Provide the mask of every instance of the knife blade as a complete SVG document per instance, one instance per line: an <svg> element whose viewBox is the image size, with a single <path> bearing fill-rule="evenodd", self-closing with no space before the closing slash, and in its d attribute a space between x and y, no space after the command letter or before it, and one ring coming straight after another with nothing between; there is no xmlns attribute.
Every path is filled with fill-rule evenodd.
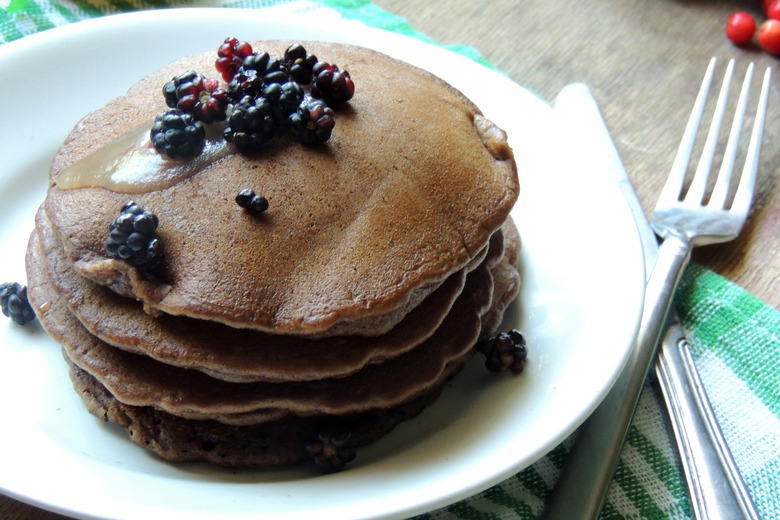
<svg viewBox="0 0 780 520"><path fill-rule="evenodd" d="M543 520L596 519L602 508L645 380L655 355L657 339L646 337L640 325L640 332L626 365L612 388L599 406L581 427L564 469L550 497L542 516ZM688 414L687 421L704 420L697 412L693 394L684 381L680 363L670 363L671 356L682 356L678 347L684 335L672 307L669 322L664 332L656 369L673 424L697 518L706 518L707 506L719 518L754 518L755 510L738 472L725 470L721 461L724 457L723 445L718 453L713 445L716 441L701 428L688 432L681 424L681 414ZM599 165L611 175L622 191L633 215L643 248L646 272L649 280L657 255L658 243L615 147L595 100L586 85L578 83L566 86L555 99L555 114L557 128L567 128L569 139L577 142L575 153L583 154L582 164ZM691 444L695 444L699 452L691 451ZM703 457L701 450L709 452ZM712 455L717 452L720 458Z"/></svg>

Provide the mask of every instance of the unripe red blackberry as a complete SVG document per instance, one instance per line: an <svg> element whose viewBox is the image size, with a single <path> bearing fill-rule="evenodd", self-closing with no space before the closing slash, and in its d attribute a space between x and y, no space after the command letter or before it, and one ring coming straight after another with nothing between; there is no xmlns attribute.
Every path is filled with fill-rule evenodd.
<svg viewBox="0 0 780 520"><path fill-rule="evenodd" d="M253 53L253 49L249 43L237 39L233 37L228 37L218 49L217 54L218 57L215 63L215 67L219 71L226 82L230 82L235 74L242 65L245 58Z"/></svg>
<svg viewBox="0 0 780 520"><path fill-rule="evenodd" d="M325 99L329 104L336 105L349 101L353 97L355 88L348 71L339 69L335 64L319 61L313 66L312 73L312 88L311 92L312 96Z"/></svg>

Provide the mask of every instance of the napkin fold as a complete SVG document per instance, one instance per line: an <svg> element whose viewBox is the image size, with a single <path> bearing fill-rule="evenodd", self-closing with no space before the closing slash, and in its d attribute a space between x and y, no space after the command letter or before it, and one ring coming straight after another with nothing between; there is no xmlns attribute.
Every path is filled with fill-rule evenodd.
<svg viewBox="0 0 780 520"><path fill-rule="evenodd" d="M780 313L722 277L698 265L692 265L686 270L676 295L676 303L700 372L725 436L763 520L780 520ZM651 379L647 382L600 519L686 520L692 518L685 481L657 382ZM123 12L155 8L213 6L274 9L320 16L327 15L359 20L368 25L435 43L410 25L407 21L365 0L92 0L0 0L0 44L40 31L86 19ZM417 517L421 519L537 519L563 467L570 448L576 439L576 432L539 461L505 481L475 496L439 510ZM489 66L476 49L456 44L447 48Z"/></svg>

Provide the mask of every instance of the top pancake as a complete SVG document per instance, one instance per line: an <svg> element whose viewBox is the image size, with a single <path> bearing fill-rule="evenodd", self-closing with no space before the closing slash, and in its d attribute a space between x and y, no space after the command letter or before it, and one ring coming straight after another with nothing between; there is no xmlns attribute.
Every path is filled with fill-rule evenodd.
<svg viewBox="0 0 780 520"><path fill-rule="evenodd" d="M140 125L150 125L155 115L166 109L160 87L172 77L191 68L213 78L215 53L186 58L147 77L121 96L85 118L75 127L54 160L45 210L78 273L143 301L148 310L217 321L231 326L291 334L384 333L449 276L468 265L505 220L518 195L516 167L504 134L481 116L477 108L459 92L432 75L373 51L345 45L303 42L308 51L349 71L356 86L355 98L336 112L336 126L329 142L315 148L277 137L267 148L255 154L234 153L205 167L200 173L162 190L129 195L98 187L62 189L56 183L61 170ZM161 281L146 280L131 265L105 257L107 227L129 199L160 217L158 232L166 251L165 274ZM270 209L260 217L249 216L234 203L235 194L248 186L269 199ZM289 43L261 42L252 46L280 56ZM359 323L371 318L370 331Z"/></svg>

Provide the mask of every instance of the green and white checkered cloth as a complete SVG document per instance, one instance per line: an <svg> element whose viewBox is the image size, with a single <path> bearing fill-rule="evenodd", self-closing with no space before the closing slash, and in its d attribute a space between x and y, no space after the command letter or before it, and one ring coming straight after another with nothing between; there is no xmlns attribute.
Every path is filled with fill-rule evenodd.
<svg viewBox="0 0 780 520"><path fill-rule="evenodd" d="M725 436L763 520L780 520L780 313L713 272L694 265L686 271L676 296L676 302L702 377ZM649 381L644 392L602 514L601 520L630 519L667 520L692 518L686 485L673 439L669 430L664 406L655 382ZM576 438L576 433L541 460L514 476L474 497L419 517L425 519L533 519L538 517L566 461L568 450ZM0 44L46 29L104 15L144 9L206 5L198 0L0 0ZM405 20L382 9L366 0L309 0L294 2L295 10L330 9L345 18L360 20L368 25L431 41L411 27ZM287 2L283 0L213 0L210 4L228 7L261 8ZM450 45L452 50L488 65L473 48Z"/></svg>

